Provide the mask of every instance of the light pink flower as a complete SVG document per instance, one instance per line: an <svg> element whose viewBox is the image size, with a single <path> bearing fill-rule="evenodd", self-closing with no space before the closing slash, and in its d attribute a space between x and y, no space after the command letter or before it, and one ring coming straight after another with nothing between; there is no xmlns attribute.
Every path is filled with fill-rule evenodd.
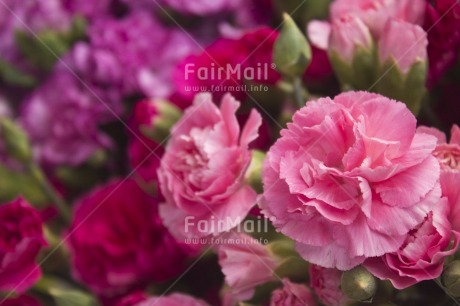
<svg viewBox="0 0 460 306"><path fill-rule="evenodd" d="M264 194L260 203L264 213L279 231L296 241L296 248L303 258L320 266L348 270L361 263L368 257L374 257L398 250L405 240L407 233L423 220L434 205L439 202L441 192L439 184L439 164L431 154L436 145L436 139L432 136L416 132L416 119L403 103L394 101L380 95L363 92L346 92L332 99L324 98L309 102L293 116L293 122L288 124L288 128L281 131L281 138L271 147L264 162L263 176Z"/></svg>
<svg viewBox="0 0 460 306"><path fill-rule="evenodd" d="M227 298L230 296L237 301L242 301L250 299L254 294L256 286L275 280L273 273L277 263L275 258L269 252L266 247L262 245L259 241L246 234L234 232L231 232L224 236L227 241L233 240L236 243L230 243L218 245L217 250L218 251L219 263L225 276L225 281L231 289Z"/></svg>
<svg viewBox="0 0 460 306"><path fill-rule="evenodd" d="M187 295L178 293L175 293L168 296L154 297L142 302L135 305L138 306L152 306L156 305L161 306L207 306L208 304L201 300L199 300Z"/></svg>
<svg viewBox="0 0 460 306"><path fill-rule="evenodd" d="M313 20L307 24L307 35L311 44L316 47L320 49L324 50L328 49L329 43L329 38L331 31L331 23L324 21L317 20Z"/></svg>
<svg viewBox="0 0 460 306"><path fill-rule="evenodd" d="M457 250L460 234L451 230L451 225L447 218L449 213L449 206L446 199L442 198L440 202L435 205L424 221L409 233L404 243L399 250L393 253L387 254L379 258L371 258L365 261L364 265L372 274L381 279L389 279L395 288L399 289L403 289L423 280L427 280L436 278L440 276L442 272L445 257L453 254Z"/></svg>
<svg viewBox="0 0 460 306"><path fill-rule="evenodd" d="M330 52L333 52L337 54L346 62L351 63L356 52L360 48L368 50L372 47L372 38L368 28L366 26L359 18L353 17L344 17L333 21L329 44Z"/></svg>
<svg viewBox="0 0 460 306"><path fill-rule="evenodd" d="M365 24L369 27L372 33L376 37L380 37L385 25L389 19L395 19L415 24L422 25L425 9L425 0L336 0L331 4L330 11L330 19L335 20L345 16L354 16L363 20Z"/></svg>
<svg viewBox="0 0 460 306"><path fill-rule="evenodd" d="M316 306L316 303L312 294L309 288L304 285L293 283L288 280L290 279L283 279L283 287L275 290L272 293L270 302L270 306Z"/></svg>
<svg viewBox="0 0 460 306"><path fill-rule="evenodd" d="M392 20L387 23L380 39L378 49L380 62L383 64L388 60L394 60L397 64L397 66L405 75L414 64L427 61L427 48L428 42L426 32L419 26L405 22Z"/></svg>
<svg viewBox="0 0 460 306"><path fill-rule="evenodd" d="M253 153L248 149L248 145L257 138L261 117L257 111L253 110L241 131L235 113L240 104L229 93L223 97L220 108L214 104L209 93L197 94L192 106L186 110L182 118L176 123L171 132L171 138L166 148L158 174L161 190L166 199L167 203L160 206L160 213L167 227L178 237L201 237L227 231L238 224L234 223L243 220L256 201L256 192L243 181ZM207 228L198 227L199 222L206 223Z"/></svg>
<svg viewBox="0 0 460 306"><path fill-rule="evenodd" d="M450 206L450 212L449 219L452 225L453 230L460 231L460 188L458 188L460 181L460 129L457 125L453 125L451 129L451 136L450 141L448 144L444 133L434 128L430 128L422 126L418 128L418 131L435 136L438 140L438 144L433 154L439 161L441 169L440 182L443 196L447 198Z"/></svg>
<svg viewBox="0 0 460 306"><path fill-rule="evenodd" d="M311 264L310 269L310 286L314 291L322 303L327 306L344 306L348 304L351 300L341 291L340 287L342 272L336 269L323 268L323 267Z"/></svg>

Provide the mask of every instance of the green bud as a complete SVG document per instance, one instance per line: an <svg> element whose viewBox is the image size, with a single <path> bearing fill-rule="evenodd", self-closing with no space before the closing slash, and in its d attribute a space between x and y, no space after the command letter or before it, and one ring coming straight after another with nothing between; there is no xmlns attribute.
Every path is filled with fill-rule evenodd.
<svg viewBox="0 0 460 306"><path fill-rule="evenodd" d="M341 289L347 297L351 298L350 299L362 302L371 302L376 292L377 287L377 283L375 277L370 273L362 266L358 266L351 270L346 271L342 274L341 283Z"/></svg>
<svg viewBox="0 0 460 306"><path fill-rule="evenodd" d="M303 75L311 60L311 50L304 34L302 33L293 20L288 14L283 13L284 23L281 31L274 45L273 60L276 65L276 69L283 75L289 77L297 77Z"/></svg>
<svg viewBox="0 0 460 306"><path fill-rule="evenodd" d="M400 70L394 59L388 59L380 69L381 78L376 83L376 91L391 98L405 103L409 109L413 112L414 115L418 115L422 103L422 99L426 92L426 88L425 86L427 74L427 65L426 61L420 61L413 64L409 71L405 74Z"/></svg>
<svg viewBox="0 0 460 306"><path fill-rule="evenodd" d="M442 274L441 279L443 285L446 289L449 294L457 298L460 298L460 262L459 260L455 260L450 263L444 270Z"/></svg>
<svg viewBox="0 0 460 306"><path fill-rule="evenodd" d="M167 100L157 99L159 100L153 100L149 103L152 103L152 107L156 109L157 115L152 117L151 125L142 125L140 128L143 134L152 139L160 143L164 141L169 137L170 131L173 125L181 118L182 114L181 110Z"/></svg>
<svg viewBox="0 0 460 306"><path fill-rule="evenodd" d="M9 118L0 118L0 131L7 151L9 155L20 162L24 164L29 163L32 159L32 153L29 141L26 133Z"/></svg>
<svg viewBox="0 0 460 306"><path fill-rule="evenodd" d="M254 150L251 162L247 171L245 177L246 182L254 188L258 193L262 193L263 190L262 181L261 175L262 171L263 160L265 159L265 153L262 152L257 150Z"/></svg>
<svg viewBox="0 0 460 306"><path fill-rule="evenodd" d="M347 87L351 90L367 90L372 86L375 81L375 77L377 73L376 64L376 55L373 47L368 49L357 47L355 54L354 52L353 60L349 63L342 59L340 55L336 52L329 52L329 58L334 70L342 86Z"/></svg>

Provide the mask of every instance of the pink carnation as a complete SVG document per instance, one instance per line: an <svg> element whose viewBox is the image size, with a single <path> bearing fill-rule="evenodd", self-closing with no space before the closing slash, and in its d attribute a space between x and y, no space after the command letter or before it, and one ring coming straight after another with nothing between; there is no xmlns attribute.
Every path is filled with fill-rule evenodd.
<svg viewBox="0 0 460 306"><path fill-rule="evenodd" d="M248 149L248 145L257 138L261 117L257 111L253 110L241 131L235 114L240 104L229 94L225 95L219 109L213 102L209 93L197 94L193 105L186 110L181 120L176 123L171 132L171 138L166 148L158 174L161 190L166 199L166 203L160 206L160 213L167 227L178 237L205 236L230 230L238 220L243 220L256 201L256 192L243 181L253 153ZM201 229L196 225L203 222L207 224L207 229Z"/></svg>
<svg viewBox="0 0 460 306"><path fill-rule="evenodd" d="M450 205L450 212L449 219L452 224L452 228L457 231L460 231L460 188L458 188L460 181L460 128L456 125L452 125L450 142L448 144L444 133L434 128L423 127L419 127L418 131L436 136L438 143L433 153L433 154L439 161L441 169L440 182L443 196L447 198Z"/></svg>
<svg viewBox="0 0 460 306"><path fill-rule="evenodd" d="M422 222L434 204L439 202L441 194L439 183L439 164L431 154L436 145L436 139L429 135L415 132L416 119L404 104L379 95L365 92L350 92L339 95L335 99L325 98L309 102L293 116L293 122L288 124L288 128L281 131L281 138L271 147L264 162L263 176L264 190L261 207L277 229L295 240L298 252L307 260L320 266L345 270L353 268L369 257L374 257L397 251L404 242L409 231Z"/></svg>
<svg viewBox="0 0 460 306"><path fill-rule="evenodd" d="M379 258L369 258L364 264L368 271L381 279L389 279L395 288L399 289L403 289L421 281L437 278L441 275L445 258L455 253L459 243L460 234L456 232L452 232L450 223L447 218L449 211L449 205L444 197L440 202L435 205L433 209L421 224L409 232L404 243L396 252L387 254Z"/></svg>
<svg viewBox="0 0 460 306"><path fill-rule="evenodd" d="M346 306L351 300L342 292L340 288L342 272L336 269L323 268L323 267L315 265L310 265L310 286L314 291L322 303L327 306Z"/></svg>
<svg viewBox="0 0 460 306"><path fill-rule="evenodd" d="M8 292L12 291L18 293L23 292L32 286L41 276L41 270L35 261L36 258L41 249L47 244L44 238L42 226L42 221L38 213L23 199L20 198L9 203L0 205L0 292Z"/></svg>
<svg viewBox="0 0 460 306"><path fill-rule="evenodd" d="M309 288L304 285L293 283L288 280L290 279L283 279L283 287L279 289L274 290L271 295L270 306L316 306L316 303L312 294Z"/></svg>
<svg viewBox="0 0 460 306"><path fill-rule="evenodd" d="M268 249L257 240L246 234L234 232L228 234L223 236L228 241L232 241L236 243L221 244L217 247L220 266L225 277L225 282L229 285L230 289L226 298L235 301L244 301L250 299L254 294L256 286L275 280L273 274L277 263L274 257L269 253Z"/></svg>

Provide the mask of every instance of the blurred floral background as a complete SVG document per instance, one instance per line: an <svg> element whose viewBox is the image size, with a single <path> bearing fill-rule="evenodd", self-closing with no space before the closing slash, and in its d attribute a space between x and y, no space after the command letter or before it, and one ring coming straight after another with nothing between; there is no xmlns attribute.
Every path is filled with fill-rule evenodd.
<svg viewBox="0 0 460 306"><path fill-rule="evenodd" d="M460 107L460 2L451 0L307 0L0 0L0 305L19 306L287 305L459 305L460 261L456 260L460 233Z"/></svg>

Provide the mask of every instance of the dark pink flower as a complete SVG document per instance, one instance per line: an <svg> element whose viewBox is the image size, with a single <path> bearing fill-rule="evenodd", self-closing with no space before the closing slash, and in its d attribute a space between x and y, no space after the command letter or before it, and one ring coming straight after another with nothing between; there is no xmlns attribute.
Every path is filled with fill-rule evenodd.
<svg viewBox="0 0 460 306"><path fill-rule="evenodd" d="M347 298L340 288L342 272L336 269L326 268L312 264L310 267L310 286L314 291L322 303L327 306L346 306L351 300Z"/></svg>
<svg viewBox="0 0 460 306"><path fill-rule="evenodd" d="M423 27L427 32L429 44L428 45L429 69L427 84L430 89L434 86L449 68L453 66L458 56L460 49L460 3L455 0L437 0L433 1L426 1L426 6L425 21Z"/></svg>
<svg viewBox="0 0 460 306"><path fill-rule="evenodd" d="M144 301L148 298L146 294L142 291L138 291L128 295L120 299L116 302L115 306L135 306ZM107 304L107 306L114 305L112 304Z"/></svg>
<svg viewBox="0 0 460 306"><path fill-rule="evenodd" d="M380 95L363 92L348 92L339 95L333 99L325 98L309 102L293 116L293 121L281 133L281 137L269 150L265 159L263 171L264 194L260 203L264 213L279 231L296 241L296 248L301 256L312 263L325 267L347 270L361 263L368 257L374 257L397 251L404 242L407 234L424 219L433 206L438 203L441 195L439 180L439 164L431 154L437 145L434 136L416 132L416 119L403 103L392 100Z"/></svg>
<svg viewBox="0 0 460 306"><path fill-rule="evenodd" d="M21 296L12 298L5 299L7 300L2 301L2 298L0 298L1 305L4 306L41 306L42 304L36 299L30 296L24 295Z"/></svg>
<svg viewBox="0 0 460 306"><path fill-rule="evenodd" d="M243 220L256 202L257 193L245 182L245 175L252 157L252 151L248 149L249 144L257 138L262 116L257 111L253 110L244 127L240 128L235 114L240 105L230 94L224 95L219 109L212 101L211 94L203 93L197 95L192 106L185 111L183 116L174 126L171 131L171 137L167 145L158 174L162 193L166 199L166 203L160 206L160 212L165 224L176 237L203 237L211 234L215 235L229 230Z"/></svg>
<svg viewBox="0 0 460 306"><path fill-rule="evenodd" d="M77 204L69 233L72 233L69 240L71 255L73 275L96 293L103 296L114 296L123 294L132 289L140 288L152 281L163 281L175 275L182 270L186 258L190 251L185 245L180 244L173 238L162 224L157 211L157 200L143 192L133 179L128 179L124 181L115 181L97 189L85 197Z"/></svg>
<svg viewBox="0 0 460 306"><path fill-rule="evenodd" d="M182 99L182 106L189 106L196 93L205 91L214 92L215 99L220 99L224 93L229 92L239 100L243 100L246 96L243 86L246 80L244 75L244 71L249 71L247 76L251 78L253 82L267 84L275 84L280 78L279 74L272 68L272 54L273 46L278 34L276 31L269 28L262 28L247 33L238 39L220 38L204 50L201 54L189 56L180 63L175 73L175 81L177 93ZM250 70L254 71L254 75L250 75Z"/></svg>
<svg viewBox="0 0 460 306"><path fill-rule="evenodd" d="M448 219L449 209L449 205L446 198L442 198L440 202L435 205L424 221L415 228L410 231L404 243L396 252L390 253L378 258L370 258L365 261L364 265L372 274L381 279L389 279L396 289L403 289L424 280L435 279L441 275L445 258L455 253L459 243L460 234L452 230L451 225Z"/></svg>
<svg viewBox="0 0 460 306"><path fill-rule="evenodd" d="M42 221L37 211L30 206L24 199L20 198L9 203L0 205L0 291L7 292L11 291L21 293L31 287L41 276L41 271L35 260L41 249L47 244L44 238L42 226Z"/></svg>

